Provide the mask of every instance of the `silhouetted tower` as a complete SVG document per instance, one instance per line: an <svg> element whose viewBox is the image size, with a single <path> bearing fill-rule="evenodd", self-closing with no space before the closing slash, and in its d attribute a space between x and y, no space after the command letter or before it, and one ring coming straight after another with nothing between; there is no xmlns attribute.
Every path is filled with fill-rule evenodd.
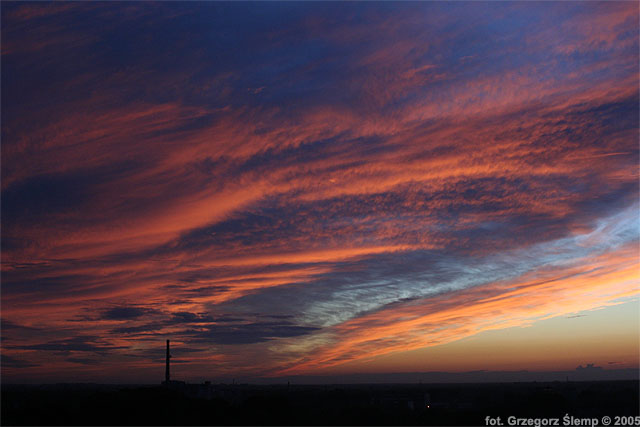
<svg viewBox="0 0 640 427"><path fill-rule="evenodd" d="M166 344L166 359L165 380L168 385L170 382L170 358L172 357L170 353L170 340L167 339Z"/></svg>

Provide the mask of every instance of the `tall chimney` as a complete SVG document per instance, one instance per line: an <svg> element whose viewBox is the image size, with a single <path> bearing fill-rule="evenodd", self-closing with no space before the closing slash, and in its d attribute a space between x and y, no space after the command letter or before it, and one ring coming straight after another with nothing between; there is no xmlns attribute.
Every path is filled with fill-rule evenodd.
<svg viewBox="0 0 640 427"><path fill-rule="evenodd" d="M165 376L165 380L167 384L170 382L170 358L172 357L170 353L170 340L166 340L166 363Z"/></svg>

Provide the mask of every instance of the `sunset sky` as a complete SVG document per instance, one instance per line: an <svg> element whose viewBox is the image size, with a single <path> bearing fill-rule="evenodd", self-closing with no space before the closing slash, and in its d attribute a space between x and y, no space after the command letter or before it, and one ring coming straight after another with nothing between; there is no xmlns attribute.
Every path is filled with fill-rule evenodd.
<svg viewBox="0 0 640 427"><path fill-rule="evenodd" d="M223 3L210 2L2 3L2 275L1 292L2 382L96 381L157 383L163 379L165 339L173 342L174 378L191 381L232 377L270 377L388 372L495 370L571 370L591 362L606 369L637 368L640 355L639 166L639 3L629 2Z"/></svg>

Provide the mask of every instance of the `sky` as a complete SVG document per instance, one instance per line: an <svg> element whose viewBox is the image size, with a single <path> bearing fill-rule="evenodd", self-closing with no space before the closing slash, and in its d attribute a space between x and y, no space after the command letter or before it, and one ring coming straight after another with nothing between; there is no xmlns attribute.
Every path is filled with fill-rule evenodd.
<svg viewBox="0 0 640 427"><path fill-rule="evenodd" d="M2 380L6 382L160 382L164 377L164 340L172 340L173 378L191 381L236 377L285 378L289 376L484 370L568 371L589 363L608 369L638 369L640 354L639 171L639 4L615 2L278 2L256 3L192 2L2 2L1 293Z"/></svg>

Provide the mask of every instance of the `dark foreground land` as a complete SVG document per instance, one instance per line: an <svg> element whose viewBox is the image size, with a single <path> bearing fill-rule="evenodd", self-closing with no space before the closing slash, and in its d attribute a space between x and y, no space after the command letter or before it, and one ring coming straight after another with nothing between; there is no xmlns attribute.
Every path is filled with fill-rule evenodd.
<svg viewBox="0 0 640 427"><path fill-rule="evenodd" d="M639 381L599 381L595 382L575 382L468 384L290 385L243 385L177 384L172 387L150 386L66 385L29 386L7 385L2 386L1 425L485 425L485 416L500 417L505 426L509 416L532 418L559 417L559 425L563 425L563 418L567 415L577 419L640 415Z"/></svg>

